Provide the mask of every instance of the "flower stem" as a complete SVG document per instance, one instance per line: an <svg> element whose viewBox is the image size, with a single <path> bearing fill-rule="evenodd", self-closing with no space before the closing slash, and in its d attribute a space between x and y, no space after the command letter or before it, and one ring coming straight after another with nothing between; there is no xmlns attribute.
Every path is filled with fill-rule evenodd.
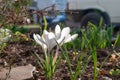
<svg viewBox="0 0 120 80"><path fill-rule="evenodd" d="M43 52L45 53L45 59L48 63L48 60L49 62L47 52Z"/></svg>
<svg viewBox="0 0 120 80"><path fill-rule="evenodd" d="M53 65L54 65L59 55L59 48L57 47L55 55L53 61Z"/></svg>

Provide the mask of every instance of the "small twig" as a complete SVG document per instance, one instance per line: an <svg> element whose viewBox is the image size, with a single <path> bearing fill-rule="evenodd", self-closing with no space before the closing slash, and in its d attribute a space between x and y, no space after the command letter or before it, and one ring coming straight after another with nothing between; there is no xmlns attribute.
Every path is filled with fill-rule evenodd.
<svg viewBox="0 0 120 80"><path fill-rule="evenodd" d="M3 80L7 80L10 76L9 77L12 67L12 59L10 62L10 65L8 73L6 73L6 78Z"/></svg>

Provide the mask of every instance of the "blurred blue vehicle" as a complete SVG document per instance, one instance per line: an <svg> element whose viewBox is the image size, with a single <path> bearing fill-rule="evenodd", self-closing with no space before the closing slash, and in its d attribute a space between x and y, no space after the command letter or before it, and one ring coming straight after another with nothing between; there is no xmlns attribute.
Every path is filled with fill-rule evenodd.
<svg viewBox="0 0 120 80"><path fill-rule="evenodd" d="M65 13L58 12L60 13L52 15L45 16L45 18L49 27L54 28L55 25L60 23L64 23L66 21L67 17ZM44 21L43 18L41 23L44 25Z"/></svg>
<svg viewBox="0 0 120 80"><path fill-rule="evenodd" d="M56 9L57 10L53 10L53 8L54 8L56 4L52 4L54 3L48 0L34 0L33 4L34 5L30 6L30 10L35 12L32 13L35 13L31 16L33 17L33 22L36 23L40 23L40 25L44 26L45 25L44 22L43 16L46 20L48 25L48 27L53 27L57 24L63 22L65 22L67 18L67 17L64 10L62 10L64 8L63 5L61 10Z"/></svg>

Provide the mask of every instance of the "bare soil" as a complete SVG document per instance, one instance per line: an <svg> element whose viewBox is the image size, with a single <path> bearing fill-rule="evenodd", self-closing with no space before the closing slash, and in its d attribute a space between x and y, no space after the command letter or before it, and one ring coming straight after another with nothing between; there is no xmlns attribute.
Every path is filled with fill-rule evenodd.
<svg viewBox="0 0 120 80"><path fill-rule="evenodd" d="M30 41L14 42L8 43L8 46L4 49L0 55L0 69L7 67L9 67L11 65L13 67L17 66L21 66L29 64L31 64L37 68L38 72L34 73L34 78L31 80L47 80L44 74L42 73L44 72L43 70L39 68L37 61L37 59L38 58L34 57L34 53L36 53L41 57L43 57L43 53L40 46L38 45L33 45L33 40L28 40ZM113 60L109 60L112 59L111 55L106 61L102 68L99 72L100 74L98 76L97 80L120 80L120 74L118 75L110 75L110 73L109 73L111 69L120 69L120 57L118 56L116 56ZM56 71L56 73L53 78L53 80L70 80L70 77L68 67L66 62L64 58L63 58L60 63ZM88 65L85 71L85 73L80 76L78 76L78 80L93 80L93 75L94 69L93 64L93 60L91 60ZM100 66L103 61L108 55L113 53L112 50L108 49L104 49L106 50L99 50L97 51L98 57L98 61L97 66L100 67ZM77 64L76 63L74 59L75 55L70 51L70 54L69 54L71 62L71 67L72 65L73 70L75 70ZM120 53L120 48L118 48L117 50L116 48L117 53ZM78 51L79 55L81 54L81 51ZM86 54L86 55L90 53L89 52L87 53Z"/></svg>

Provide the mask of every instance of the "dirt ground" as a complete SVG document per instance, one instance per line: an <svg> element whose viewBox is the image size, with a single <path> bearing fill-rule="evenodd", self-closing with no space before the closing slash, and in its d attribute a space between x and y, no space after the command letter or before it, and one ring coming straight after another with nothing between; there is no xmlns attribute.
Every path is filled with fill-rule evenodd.
<svg viewBox="0 0 120 80"><path fill-rule="evenodd" d="M40 56L43 57L43 53L40 46L33 46L32 41L32 40L28 41L23 42L25 41L18 43L9 43L7 47L5 49L1 54L0 63L0 69L9 67L9 66L11 63L13 67L19 66L23 66L29 64L31 64L36 67L39 72L35 73L34 74L34 78L31 80L47 80L45 76L43 74L44 70L43 72L38 66L37 59L33 56L35 52L36 53ZM110 60L111 57L109 57L107 61L105 63L103 67L100 71L100 73L97 80L120 80L120 75L110 75L109 71L112 69L120 69L120 57L117 56L116 58L111 61ZM54 80L70 80L70 77L68 69L67 64L65 61L65 59L62 59L58 67L55 75L53 79ZM84 74L80 76L78 76L78 80L93 80L93 61L91 60L86 69ZM98 68L102 62L105 58L106 57L108 56L111 50L99 50L97 51L98 57ZM71 62L71 65L73 68L74 71L76 67L76 63L73 58L75 57L74 54L69 54ZM118 54L120 51L119 47L117 50ZM81 54L81 51L79 51L79 54ZM85 53L88 54L90 53Z"/></svg>

